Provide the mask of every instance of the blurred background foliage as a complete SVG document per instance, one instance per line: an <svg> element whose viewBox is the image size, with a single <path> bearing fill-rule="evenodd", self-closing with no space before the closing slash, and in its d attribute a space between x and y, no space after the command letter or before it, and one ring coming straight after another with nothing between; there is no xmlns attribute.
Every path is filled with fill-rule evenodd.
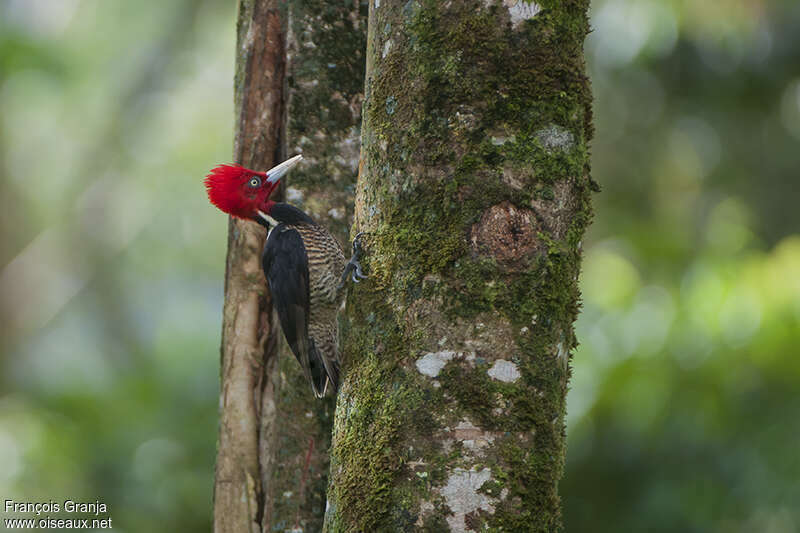
<svg viewBox="0 0 800 533"><path fill-rule="evenodd" d="M595 199L596 219L585 241L584 308L576 328L582 344L574 355L568 419L569 451L562 489L567 532L792 532L800 529L800 211L797 206L800 144L800 4L794 0L595 0L586 50L595 93L594 177L605 189ZM210 531L226 220L207 205L201 179L211 166L231 159L235 2L224 0L110 2L99 0L3 0L0 9L0 495L20 501L103 500L118 532Z"/></svg>

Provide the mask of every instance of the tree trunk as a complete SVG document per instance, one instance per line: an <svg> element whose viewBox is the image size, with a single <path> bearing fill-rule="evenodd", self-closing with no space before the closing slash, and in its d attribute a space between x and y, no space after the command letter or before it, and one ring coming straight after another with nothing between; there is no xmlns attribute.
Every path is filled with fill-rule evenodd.
<svg viewBox="0 0 800 533"><path fill-rule="evenodd" d="M265 512L265 482L269 477L269 471L263 467L271 464L270 458L273 448L270 438L275 424L276 354L277 324L273 316L260 263L265 230L253 222L230 219L223 318L221 369L220 423L214 493L214 530L218 533L261 533ZM285 60L285 30L277 0L240 0L237 28L237 52L235 82L235 110L237 121L234 154L236 161L250 168L268 169L280 158Z"/></svg>
<svg viewBox="0 0 800 533"><path fill-rule="evenodd" d="M588 143L591 137L591 97L581 48L588 29L588 0L543 1L541 5L512 0L375 0L370 4L361 168L356 200L356 228L365 233L368 279L350 291L343 329L344 376L335 416L326 532L423 531L557 531L562 525L557 485L562 474L565 450L565 406L570 354L576 343L572 325L579 309L578 279L581 238L591 217Z"/></svg>
<svg viewBox="0 0 800 533"><path fill-rule="evenodd" d="M347 242L353 211L353 195L357 174L360 141L361 103L363 97L367 4L356 2L327 2L323 0L292 0L289 4L290 21L288 36L288 99L287 156L302 153L305 159L286 178L288 201L307 212L314 220L328 228L344 246ZM264 531L283 531L291 529L308 532L321 532L325 509L329 466L328 456L335 398L315 399L299 364L283 342L279 363L279 393L275 399L279 422L274 427L274 461L268 485L267 509L271 516L265 523Z"/></svg>
<svg viewBox="0 0 800 533"><path fill-rule="evenodd" d="M231 220L223 323L221 421L215 488L215 532L268 531L321 531L325 508L329 450L334 398L316 400L297 362L284 343L270 305L259 260L266 232L257 224ZM358 162L364 66L367 3L328 5L318 0L292 0L288 5L291 21L287 32L278 3L260 0L240 0L237 32L236 111L238 118L235 153L236 161L252 168L265 169L286 156L302 152L305 161L287 177L289 201L302 208L345 243L353 212L353 194ZM287 46L290 59L285 69L284 60Z"/></svg>

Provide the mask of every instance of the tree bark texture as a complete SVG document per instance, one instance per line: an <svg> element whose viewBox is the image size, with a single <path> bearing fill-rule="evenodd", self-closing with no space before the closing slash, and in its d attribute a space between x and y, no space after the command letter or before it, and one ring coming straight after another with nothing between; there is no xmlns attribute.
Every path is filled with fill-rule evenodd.
<svg viewBox="0 0 800 533"><path fill-rule="evenodd" d="M287 201L307 212L316 222L328 227L347 251L348 232L353 219L353 199L358 165L365 62L367 2L329 2L322 0L293 0L288 3L289 11L287 86L287 157L301 152L305 158L285 179ZM321 400L315 398L305 377L288 347L282 342L278 374L279 384L275 407L278 420L273 427L275 447L267 491L267 509L271 531L321 532L324 517L329 466L328 456L335 401L333 395Z"/></svg>
<svg viewBox="0 0 800 533"><path fill-rule="evenodd" d="M230 219L226 268L221 359L220 422L214 493L214 531L220 533L261 532L266 516L265 491L270 475L271 455L274 449L275 404L277 323L273 316L260 263L265 230L253 222ZM235 84L235 111L237 118L234 154L235 161L251 168L268 169L281 157L283 90L285 80L285 25L276 0L240 0L237 27L237 50Z"/></svg>
<svg viewBox="0 0 800 533"><path fill-rule="evenodd" d="M562 527L558 487L566 451L564 418L570 354L576 343L573 326L579 307L578 279L582 235L591 218L588 146L591 136L591 94L581 49L588 30L588 0L546 0L538 4L512 0L371 0L367 44L367 75L359 181L356 194L355 229L365 232L366 265L370 278L350 291L343 328L344 379L335 414L326 532L419 531L556 531Z"/></svg>

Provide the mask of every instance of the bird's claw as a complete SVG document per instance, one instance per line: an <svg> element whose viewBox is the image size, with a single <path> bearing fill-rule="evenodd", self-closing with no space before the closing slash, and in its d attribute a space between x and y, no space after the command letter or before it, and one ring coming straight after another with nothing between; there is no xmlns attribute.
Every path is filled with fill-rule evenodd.
<svg viewBox="0 0 800 533"><path fill-rule="evenodd" d="M352 280L357 284L361 279L365 279L369 277L363 273L360 263L356 260L351 260L351 262L354 266L352 274Z"/></svg>
<svg viewBox="0 0 800 533"><path fill-rule="evenodd" d="M352 246L353 248L353 255L345 267L339 286L341 289L349 276L354 283L358 283L361 279L365 279L368 277L363 271L359 261L362 251L360 239L364 232L359 232L353 240Z"/></svg>

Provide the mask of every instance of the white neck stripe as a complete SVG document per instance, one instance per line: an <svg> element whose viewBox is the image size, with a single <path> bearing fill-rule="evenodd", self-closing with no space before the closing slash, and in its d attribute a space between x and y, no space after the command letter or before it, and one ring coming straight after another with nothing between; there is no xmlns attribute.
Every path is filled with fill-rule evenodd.
<svg viewBox="0 0 800 533"><path fill-rule="evenodd" d="M276 226L280 223L279 222L269 215L260 210L257 210L258 214L266 221L267 221L269 225Z"/></svg>

